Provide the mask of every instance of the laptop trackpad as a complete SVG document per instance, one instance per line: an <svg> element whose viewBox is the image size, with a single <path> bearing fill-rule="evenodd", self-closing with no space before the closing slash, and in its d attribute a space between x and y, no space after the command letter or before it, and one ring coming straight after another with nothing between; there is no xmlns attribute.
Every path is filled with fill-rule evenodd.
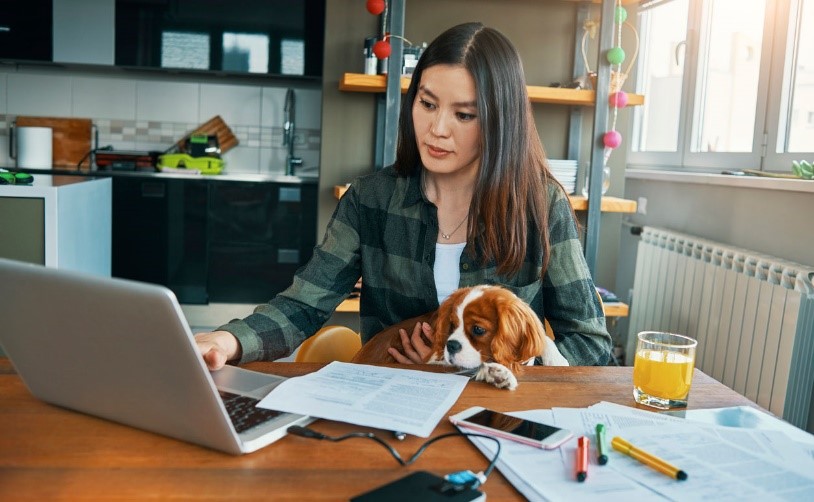
<svg viewBox="0 0 814 502"><path fill-rule="evenodd" d="M225 365L222 369L210 372L210 373L218 389L233 393L240 394L260 399L264 397L275 387L286 379L283 377L257 372L229 365Z"/></svg>

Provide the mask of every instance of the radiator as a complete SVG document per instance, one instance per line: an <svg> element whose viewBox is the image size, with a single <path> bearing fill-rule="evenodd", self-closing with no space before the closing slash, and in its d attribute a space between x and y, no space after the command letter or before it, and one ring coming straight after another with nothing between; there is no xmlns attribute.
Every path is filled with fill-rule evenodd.
<svg viewBox="0 0 814 502"><path fill-rule="evenodd" d="M698 340L696 367L741 394L802 429L807 429L814 385L814 268L782 260L688 235L651 227L644 227L638 246L626 353L629 365L633 362L637 332L648 330L662 330L686 335Z"/></svg>

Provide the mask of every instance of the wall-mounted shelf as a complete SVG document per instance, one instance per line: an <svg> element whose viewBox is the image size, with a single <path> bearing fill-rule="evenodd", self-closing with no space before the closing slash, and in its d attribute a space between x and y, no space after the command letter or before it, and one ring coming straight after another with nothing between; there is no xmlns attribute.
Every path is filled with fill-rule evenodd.
<svg viewBox="0 0 814 502"><path fill-rule="evenodd" d="M585 106L594 106L596 95L594 90L583 90L529 85L527 88L530 100L534 103L542 103ZM349 92L385 93L386 75L372 75L352 73L345 73L339 83L339 90ZM628 93L628 106L637 106L644 104L644 96L642 95ZM410 82L410 77L401 77L400 82L401 92L405 93Z"/></svg>
<svg viewBox="0 0 814 502"><path fill-rule="evenodd" d="M620 302L615 302L613 303L606 303L603 305L604 311L606 317L628 317L629 309L628 305ZM349 313L358 313L360 308L360 300L357 296L356 298L349 298L344 301L337 307L336 312Z"/></svg>
<svg viewBox="0 0 814 502"><path fill-rule="evenodd" d="M628 213L635 213L637 209L637 202L632 200L623 199L615 197L602 197L601 208L601 212ZM579 195L569 195L570 202L575 211L582 211L588 209L588 201L586 197ZM337 199L341 198L348 189L348 185L334 185L334 194Z"/></svg>

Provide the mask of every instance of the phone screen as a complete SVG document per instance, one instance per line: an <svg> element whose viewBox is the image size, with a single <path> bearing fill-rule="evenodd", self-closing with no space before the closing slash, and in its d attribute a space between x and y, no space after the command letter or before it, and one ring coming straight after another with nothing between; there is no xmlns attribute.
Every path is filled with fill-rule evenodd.
<svg viewBox="0 0 814 502"><path fill-rule="evenodd" d="M466 422L483 426L519 436L535 440L540 441L559 431L559 428L527 420L514 417L501 413L488 410L483 410L465 419Z"/></svg>

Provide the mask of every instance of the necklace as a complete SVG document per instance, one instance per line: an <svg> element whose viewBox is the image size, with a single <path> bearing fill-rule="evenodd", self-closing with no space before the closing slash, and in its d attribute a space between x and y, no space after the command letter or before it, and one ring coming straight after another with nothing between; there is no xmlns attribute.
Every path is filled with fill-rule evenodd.
<svg viewBox="0 0 814 502"><path fill-rule="evenodd" d="M440 228L440 224L439 227L439 232L442 237L446 240L450 240L453 234L455 234L461 227L468 217L468 215L464 217L464 218L455 228L455 229L448 233L444 233Z"/></svg>

